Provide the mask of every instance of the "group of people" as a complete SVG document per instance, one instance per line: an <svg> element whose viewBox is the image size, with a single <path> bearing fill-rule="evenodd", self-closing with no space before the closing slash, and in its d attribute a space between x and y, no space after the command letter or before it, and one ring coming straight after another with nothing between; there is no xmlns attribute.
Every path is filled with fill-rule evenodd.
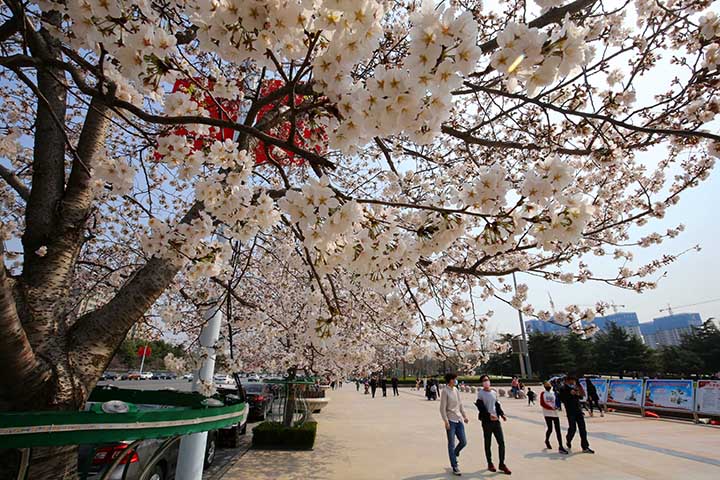
<svg viewBox="0 0 720 480"><path fill-rule="evenodd" d="M552 449L550 438L554 430L558 443L558 451L563 454L568 454L577 431L579 431L583 453L594 453L589 444L581 403L586 394L574 375L567 375L555 393L550 382L544 382L544 390L539 397L547 427L545 434L545 444L548 449ZM505 443L501 420L505 423L507 419L498 398L497 393L492 387L489 376L483 374L480 378L483 387L478 390L475 404L478 410L478 418L481 422L484 440L484 449L489 471L494 472L499 470L504 473L510 475L511 471L505 463ZM445 377L446 388L441 389L440 400L440 413L446 429L448 453L453 474L460 476L458 457L467 443L464 424L469 422L468 417L463 407L460 392L457 386L457 375L449 372ZM564 445L560 426L559 415L560 404L564 405L568 421L568 429ZM492 455L492 442L493 436L497 444L499 465L496 469ZM593 383L588 382L588 391Z"/></svg>
<svg viewBox="0 0 720 480"><path fill-rule="evenodd" d="M372 398L375 398L377 388L380 387L383 397L387 397L387 379L383 376L379 377L374 375L369 378L367 378L361 381L364 387L364 394L371 394ZM390 381L392 388L393 396L399 396L399 392L398 388L399 384L399 379L395 376L393 376ZM356 378L355 382L357 391L361 390L360 389L361 380Z"/></svg>

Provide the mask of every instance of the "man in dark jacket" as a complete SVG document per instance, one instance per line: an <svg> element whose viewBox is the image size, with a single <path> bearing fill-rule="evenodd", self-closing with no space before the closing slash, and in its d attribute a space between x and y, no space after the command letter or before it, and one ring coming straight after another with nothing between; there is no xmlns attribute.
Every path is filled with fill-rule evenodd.
<svg viewBox="0 0 720 480"><path fill-rule="evenodd" d="M377 385L377 380L375 376L372 376L370 382L370 388L371 390L372 398L375 398L375 396Z"/></svg>
<svg viewBox="0 0 720 480"><path fill-rule="evenodd" d="M387 381L384 375L381 380L381 387L383 395L383 397L386 397L387 395Z"/></svg>
<svg viewBox="0 0 720 480"><path fill-rule="evenodd" d="M391 380L392 387L393 391L393 396L399 396L398 388L399 382L398 378L395 376L393 376Z"/></svg>
<svg viewBox="0 0 720 480"><path fill-rule="evenodd" d="M478 390L477 399L475 404L479 411L478 417L482 424L484 440L485 453L489 471L493 472L497 471L492 461L491 443L494 435L498 445L499 469L506 474L511 474L511 472L505 464L505 447L504 436L500 420L507 421L507 420L500 404L497 400L497 395L495 391L490 388L490 378L486 375L482 375L480 379L482 383L483 387Z"/></svg>
<svg viewBox="0 0 720 480"><path fill-rule="evenodd" d="M579 430L583 452L588 453L595 453L590 447L588 441L586 427L580 401L585 395L581 385L577 384L577 377L574 375L567 375L564 380L564 384L559 388L559 396L562 403L564 404L568 421L567 442L567 448L571 450L571 443L577 430Z"/></svg>

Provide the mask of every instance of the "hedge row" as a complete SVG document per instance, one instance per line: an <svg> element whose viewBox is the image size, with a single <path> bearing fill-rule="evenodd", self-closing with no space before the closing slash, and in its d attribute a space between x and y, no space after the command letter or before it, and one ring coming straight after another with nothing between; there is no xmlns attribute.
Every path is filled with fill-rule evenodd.
<svg viewBox="0 0 720 480"><path fill-rule="evenodd" d="M313 448L317 430L317 422L307 422L303 425L292 427L286 427L282 423L274 422L264 422L253 428L253 436L252 443L254 448L271 448L301 450L310 450Z"/></svg>

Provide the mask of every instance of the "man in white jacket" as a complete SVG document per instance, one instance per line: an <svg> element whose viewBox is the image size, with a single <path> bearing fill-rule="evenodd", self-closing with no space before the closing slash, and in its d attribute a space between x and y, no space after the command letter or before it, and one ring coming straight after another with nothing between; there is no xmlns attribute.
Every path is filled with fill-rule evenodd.
<svg viewBox="0 0 720 480"><path fill-rule="evenodd" d="M446 429L448 445L448 452L453 474L459 476L461 475L458 464L457 458L462 450L467 444L466 436L463 422L468 424L468 418L463 408L460 393L456 387L457 379L457 374L449 373L444 375L447 387L442 389L440 399L440 412ZM457 446L455 444L455 437L459 440Z"/></svg>

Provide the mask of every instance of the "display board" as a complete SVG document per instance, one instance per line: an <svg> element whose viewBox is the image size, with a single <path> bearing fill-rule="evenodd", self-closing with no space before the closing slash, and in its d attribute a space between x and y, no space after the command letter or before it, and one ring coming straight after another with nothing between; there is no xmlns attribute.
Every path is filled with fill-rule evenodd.
<svg viewBox="0 0 720 480"><path fill-rule="evenodd" d="M641 407L643 399L643 379L612 379L608 381L607 398L606 404L611 404Z"/></svg>
<svg viewBox="0 0 720 480"><path fill-rule="evenodd" d="M720 415L720 381L716 380L699 380L697 384L696 399L696 410L698 413L714 415Z"/></svg>
<svg viewBox="0 0 720 480"><path fill-rule="evenodd" d="M644 407L651 409L662 409L692 412L694 408L694 386L692 380L664 380L648 379L645 386Z"/></svg>
<svg viewBox="0 0 720 480"><path fill-rule="evenodd" d="M608 381L605 379L598 378L594 378L590 380L596 388L599 399L599 403L603 404L607 402L608 386ZM579 380L579 381L585 392L585 396L583 397L583 401L587 401L587 387L586 380L583 378Z"/></svg>

